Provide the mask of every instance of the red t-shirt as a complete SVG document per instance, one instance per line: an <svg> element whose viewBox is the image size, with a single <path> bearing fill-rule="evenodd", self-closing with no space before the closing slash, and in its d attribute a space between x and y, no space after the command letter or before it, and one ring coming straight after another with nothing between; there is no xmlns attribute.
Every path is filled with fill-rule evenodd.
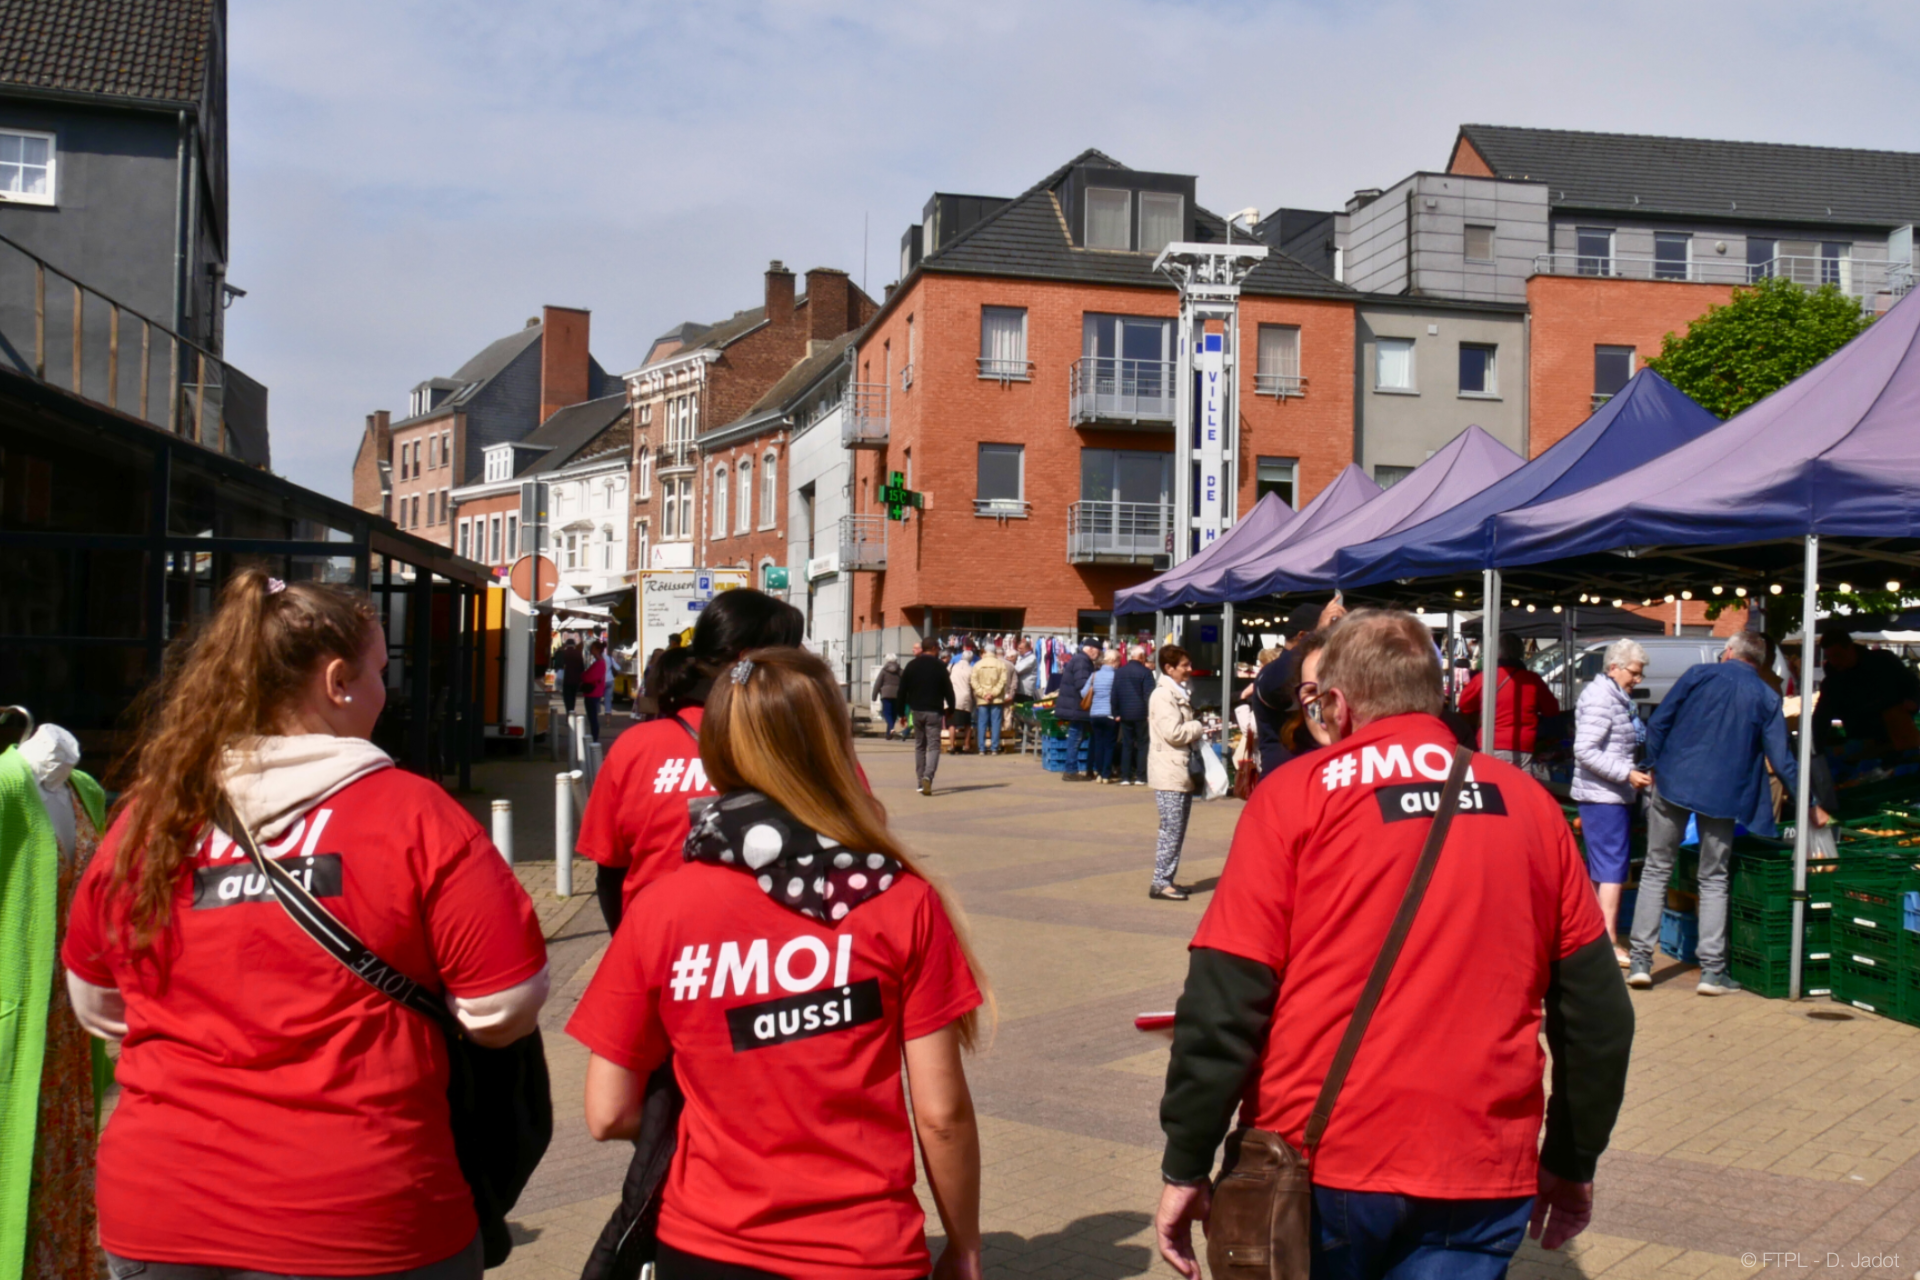
<svg viewBox="0 0 1920 1280"><path fill-rule="evenodd" d="M1549 965L1604 934L1597 902L1560 807L1538 783L1511 765L1475 754L1462 802L1422 906L1345 1084L1314 1162L1315 1183L1333 1188L1447 1199L1501 1198L1535 1193L1544 1061L1539 1036ZM1219 885L1192 943L1270 965L1283 980L1262 1060L1242 1102L1241 1119L1300 1145L1309 1113L1419 857L1453 752L1453 737L1438 719L1413 713L1378 721L1311 757L1289 763L1260 785L1242 813Z"/></svg>
<svg viewBox="0 0 1920 1280"><path fill-rule="evenodd" d="M141 1260L323 1276L380 1274L426 1266L464 1249L478 1229L470 1193L457 1164L445 1101L448 1067L442 1031L353 976L291 920L241 850L224 835L209 834L175 900L172 929L153 954L164 956L164 979L150 956L137 963L114 941L122 908L110 898L110 874L125 822L113 824L77 888L61 961L80 978L124 994L128 1029L116 1072L121 1096L99 1145L97 1195L102 1243L114 1254ZM530 901L478 823L437 785L398 769L382 769L324 800L265 851L307 878L312 892L377 954L430 989L471 997L496 993L535 976L545 964L545 945Z"/></svg>
<svg viewBox="0 0 1920 1280"><path fill-rule="evenodd" d="M1538 723L1543 716L1557 715L1561 709L1551 689L1539 675L1526 668L1503 665L1497 668L1498 697L1495 708L1495 748L1501 750L1530 752L1536 749ZM1459 707L1462 716L1478 717L1482 707L1483 686L1481 673L1475 673L1462 690Z"/></svg>
<svg viewBox="0 0 1920 1280"><path fill-rule="evenodd" d="M922 1210L914 1193L914 1145L901 1084L902 1044L939 1030L979 1005L981 997L940 900L924 880L908 874L831 929L774 903L743 871L696 862L647 889L643 909L624 922L567 1028L599 1057L645 1075L673 1052L677 1079L687 1098L658 1226L661 1240L687 1253L805 1280L861 1274L874 1280L909 1280L929 1271Z"/></svg>
<svg viewBox="0 0 1920 1280"><path fill-rule="evenodd" d="M707 781L696 739L671 718L661 718L628 728L616 738L593 788L582 818L575 848L601 866L628 868L622 885L623 907L629 911L639 890L682 865L684 843L689 830L688 800L716 794ZM700 706L688 706L677 713L697 735L704 712Z"/></svg>

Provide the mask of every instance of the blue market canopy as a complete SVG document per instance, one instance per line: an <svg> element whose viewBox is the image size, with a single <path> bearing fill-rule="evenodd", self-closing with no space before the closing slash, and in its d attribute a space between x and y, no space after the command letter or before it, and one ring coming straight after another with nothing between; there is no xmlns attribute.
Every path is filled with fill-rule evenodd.
<svg viewBox="0 0 1920 1280"><path fill-rule="evenodd" d="M1479 571L1491 563L1494 518L1500 514L1578 493L1664 455L1719 426L1719 420L1651 369L1644 369L1577 429L1529 462L1446 511L1409 528L1340 550L1337 561L1337 585L1349 589L1386 582Z"/></svg>
<svg viewBox="0 0 1920 1280"><path fill-rule="evenodd" d="M1381 494L1378 485L1350 463L1308 505L1295 514L1276 494L1266 494L1247 516L1200 553L1151 580L1115 593L1114 612L1118 615L1148 613L1194 606L1217 606L1231 599L1225 588L1227 572L1340 519Z"/></svg>
<svg viewBox="0 0 1920 1280"><path fill-rule="evenodd" d="M1228 575L1228 599L1243 600L1282 593L1328 589L1335 584L1335 564L1341 549L1408 529L1450 509L1523 466L1522 458L1479 427L1472 425L1399 482L1372 501L1306 537L1293 539L1276 551L1232 570Z"/></svg>

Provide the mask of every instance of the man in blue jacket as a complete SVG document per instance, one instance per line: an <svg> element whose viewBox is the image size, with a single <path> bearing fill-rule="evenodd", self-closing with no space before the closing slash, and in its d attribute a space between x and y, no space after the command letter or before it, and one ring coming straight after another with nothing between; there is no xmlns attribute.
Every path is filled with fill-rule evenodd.
<svg viewBox="0 0 1920 1280"><path fill-rule="evenodd" d="M1092 675L1101 650L1098 640L1083 640L1081 649L1070 658L1063 668L1055 704L1055 717L1067 727L1067 766L1063 781L1086 781L1091 779L1091 774L1078 769L1080 745L1088 735L1089 712L1081 706L1082 695Z"/></svg>
<svg viewBox="0 0 1920 1280"><path fill-rule="evenodd" d="M1146 786L1146 761L1149 747L1148 728L1149 702L1157 679L1142 658L1150 651L1144 646L1128 646L1129 660L1116 672L1112 693L1112 705L1120 729L1119 785Z"/></svg>
<svg viewBox="0 0 1920 1280"><path fill-rule="evenodd" d="M1728 639L1720 663L1695 665L1682 675L1653 716L1647 730L1646 764L1655 781L1649 809L1648 851L1632 926L1628 986L1650 988L1652 963L1671 870L1690 814L1697 819L1699 838L1699 995L1715 996L1741 990L1727 970L1728 878L1735 822L1757 812L1766 783L1764 760L1790 791L1797 786L1797 765L1789 749L1781 697L1758 674L1767 656L1761 635L1744 631ZM1827 815L1816 806L1812 811L1815 825L1826 825Z"/></svg>

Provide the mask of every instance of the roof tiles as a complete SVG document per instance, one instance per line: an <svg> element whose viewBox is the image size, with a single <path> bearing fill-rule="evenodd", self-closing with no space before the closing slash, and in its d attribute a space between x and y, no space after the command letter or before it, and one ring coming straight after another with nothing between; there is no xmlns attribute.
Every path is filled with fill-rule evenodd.
<svg viewBox="0 0 1920 1280"><path fill-rule="evenodd" d="M105 96L196 102L202 97L215 0L0 0L0 84Z"/></svg>

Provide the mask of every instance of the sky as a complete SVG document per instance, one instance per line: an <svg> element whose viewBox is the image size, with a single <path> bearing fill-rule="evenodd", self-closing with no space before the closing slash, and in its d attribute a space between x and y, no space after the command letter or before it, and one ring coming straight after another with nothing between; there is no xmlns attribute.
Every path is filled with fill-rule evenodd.
<svg viewBox="0 0 1920 1280"><path fill-rule="evenodd" d="M1390 3L1379 0L966 0L962 3L691 0L248 0L230 5L231 282L249 292L228 311L227 356L270 388L274 471L343 499L367 412L403 412L413 384L451 371L550 303L592 309L592 351L615 374L637 367L651 338L686 320L710 322L760 303L767 262L845 268L875 296L898 275L899 240L934 190L1011 197L1089 146L1136 168L1196 174L1199 202L1214 210L1339 207L1354 190L1445 167L1458 126L1468 122L1920 151L1920 6L1671 0L1576 5L1537 0Z"/></svg>

